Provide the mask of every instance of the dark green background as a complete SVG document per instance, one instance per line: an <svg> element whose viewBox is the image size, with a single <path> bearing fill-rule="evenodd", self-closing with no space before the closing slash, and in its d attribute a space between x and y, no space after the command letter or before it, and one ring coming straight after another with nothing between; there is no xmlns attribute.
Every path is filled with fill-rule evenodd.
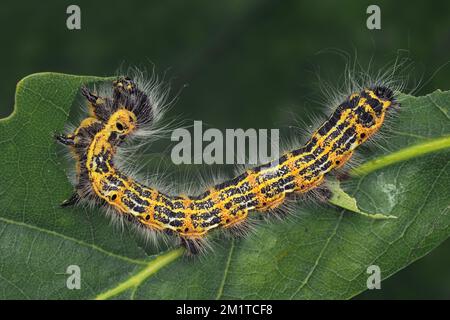
<svg viewBox="0 0 450 320"><path fill-rule="evenodd" d="M12 112L15 86L18 80L31 73L47 71L105 76L114 74L119 67L136 65L151 69L154 65L158 74L165 73L175 92L186 85L171 113L183 119L203 120L208 126L222 128L275 128L293 124L292 115L301 120L319 114L323 108L315 101L323 99L318 88L317 74L338 83L346 61L331 51L337 49L356 57L364 65L372 58L378 66L395 58L398 50L407 50L416 70L411 71L411 87L421 82L416 95L426 94L436 89L450 90L449 67L443 66L449 61L450 43L450 1L444 1L376 1L213 1L64 1L24 2L24 1L4 2L0 4L0 32L2 47L0 54L1 83L0 90L0 118ZM450 240L446 242L431 254L382 283L382 290L366 292L359 298L450 298ZM71 4L78 4L82 11L82 30L71 31L66 28L66 7ZM377 4L381 7L382 29L370 31L366 27L366 9L369 4Z"/></svg>

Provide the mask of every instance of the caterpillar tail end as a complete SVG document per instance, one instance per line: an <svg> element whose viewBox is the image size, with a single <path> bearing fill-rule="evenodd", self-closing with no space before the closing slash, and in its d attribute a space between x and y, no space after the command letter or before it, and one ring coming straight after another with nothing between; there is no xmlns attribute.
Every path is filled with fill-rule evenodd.
<svg viewBox="0 0 450 320"><path fill-rule="evenodd" d="M71 197L63 201L60 205L62 208L66 207L70 207L75 205L80 199L80 198L77 192L74 192L71 196Z"/></svg>
<svg viewBox="0 0 450 320"><path fill-rule="evenodd" d="M54 134L54 139L58 142L64 145L68 146L72 146L75 144L74 140L74 136L70 135L58 134Z"/></svg>

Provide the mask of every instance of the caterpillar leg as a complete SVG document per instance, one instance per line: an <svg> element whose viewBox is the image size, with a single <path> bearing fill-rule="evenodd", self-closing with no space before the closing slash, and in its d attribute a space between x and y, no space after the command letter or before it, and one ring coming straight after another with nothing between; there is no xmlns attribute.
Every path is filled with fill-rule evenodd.
<svg viewBox="0 0 450 320"><path fill-rule="evenodd" d="M345 181L350 179L351 177L348 171L346 170L344 171L337 171L335 174L336 179L340 181Z"/></svg>
<svg viewBox="0 0 450 320"><path fill-rule="evenodd" d="M75 144L74 139L75 138L74 135L70 134L70 135L59 134L55 134L54 137L58 142L64 145L68 146L72 146Z"/></svg>
<svg viewBox="0 0 450 320"><path fill-rule="evenodd" d="M253 230L253 226L251 221L247 218L247 213L243 219L235 223L227 225L224 226L224 230L228 233L227 234L234 238L244 238L250 234ZM259 214L259 217L263 218L263 216ZM252 223L256 223L255 219Z"/></svg>
<svg viewBox="0 0 450 320"><path fill-rule="evenodd" d="M197 255L200 253L205 251L205 243L204 239L192 239L181 237L181 246L185 248L186 248L187 251L189 255Z"/></svg>
<svg viewBox="0 0 450 320"><path fill-rule="evenodd" d="M85 97L88 102L91 116L95 117L102 120L107 120L111 114L112 110L111 109L111 104L110 100L100 97L94 93L90 91L87 87L81 87L81 94Z"/></svg>
<svg viewBox="0 0 450 320"><path fill-rule="evenodd" d="M317 199L322 202L326 202L332 198L333 194L333 193L329 187L325 185L322 185L318 187L314 190Z"/></svg>
<svg viewBox="0 0 450 320"><path fill-rule="evenodd" d="M77 192L74 192L71 196L71 197L63 201L60 205L62 207L67 207L75 205L80 199L80 198Z"/></svg>
<svg viewBox="0 0 450 320"><path fill-rule="evenodd" d="M96 106L102 103L102 101L99 101L99 99L104 101L104 100L99 98L98 96L93 93L86 87L82 87L81 89L81 93L88 101L90 103L95 106Z"/></svg>

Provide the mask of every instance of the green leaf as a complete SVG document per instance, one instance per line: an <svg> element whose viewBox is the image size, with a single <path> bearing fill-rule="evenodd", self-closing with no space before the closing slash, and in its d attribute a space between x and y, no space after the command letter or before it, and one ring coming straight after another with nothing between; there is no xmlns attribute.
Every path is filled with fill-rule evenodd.
<svg viewBox="0 0 450 320"><path fill-rule="evenodd" d="M361 151L366 160L380 158L376 165L362 166L364 175L350 179L343 187L357 202L361 212L395 215L399 219L373 220L331 205L300 203L294 217L271 223L261 223L253 234L243 239L231 239L220 236L213 236L215 251L198 258L182 257L183 250L174 248L161 252L144 243L141 238L130 231L111 226L109 219L97 209L62 209L58 205L71 194L72 190L52 136L54 132L62 131L70 112L81 107L75 100L80 85L105 80L105 78L45 73L32 75L20 81L17 87L15 113L8 118L0 121L0 264L0 298L77 298L214 299L243 298L264 299L350 298L366 289L367 268L374 264L380 266L383 280L429 252L449 236L450 214L450 151L445 148L423 148L423 144L441 141L450 135L450 92L437 91L424 97L403 96L401 110L385 132L389 137L378 142L378 147ZM69 276L66 271L70 265L78 265L81 271L81 290L69 290L65 284ZM380 157L406 150L412 146L420 146L406 157L388 159Z"/></svg>

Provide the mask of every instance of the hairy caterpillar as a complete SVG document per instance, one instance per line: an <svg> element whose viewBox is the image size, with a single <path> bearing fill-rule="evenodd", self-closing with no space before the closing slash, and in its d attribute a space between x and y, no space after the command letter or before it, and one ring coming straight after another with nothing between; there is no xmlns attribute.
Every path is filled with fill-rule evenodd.
<svg viewBox="0 0 450 320"><path fill-rule="evenodd" d="M75 192L69 199L63 202L63 206L73 205L81 199L91 199L112 209L121 217L125 217L147 231L176 235L180 241L189 251L194 253L201 249L206 235L214 229L238 229L244 226L250 211L266 212L278 208L291 196L305 193L320 186L329 172L343 166L352 157L353 151L377 132L383 124L387 111L398 104L392 89L380 83L365 87L351 94L341 102L332 114L313 134L304 146L286 153L276 160L264 165L249 169L232 179L211 187L199 195L194 196L166 194L154 188L145 185L125 174L115 166L114 158L121 143L141 129L151 126L159 116L157 108L159 101L152 90L146 92L130 77L119 77L113 84L113 92L108 96L100 96L82 87L82 94L88 101L90 113L71 134L55 136L59 142L70 147L77 161L77 180Z"/></svg>

